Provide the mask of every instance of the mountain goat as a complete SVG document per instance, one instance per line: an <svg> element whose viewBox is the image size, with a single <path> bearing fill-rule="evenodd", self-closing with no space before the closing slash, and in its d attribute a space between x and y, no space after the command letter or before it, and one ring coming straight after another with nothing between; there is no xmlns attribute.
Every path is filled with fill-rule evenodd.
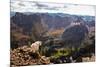
<svg viewBox="0 0 100 67"><path fill-rule="evenodd" d="M37 41L34 43L32 43L31 47L34 51L35 52L39 51L39 46L43 45L42 44L42 41Z"/></svg>

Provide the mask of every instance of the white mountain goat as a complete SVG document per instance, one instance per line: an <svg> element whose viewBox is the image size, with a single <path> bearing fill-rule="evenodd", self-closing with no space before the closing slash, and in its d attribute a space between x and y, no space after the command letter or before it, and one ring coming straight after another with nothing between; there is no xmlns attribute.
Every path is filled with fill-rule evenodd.
<svg viewBox="0 0 100 67"><path fill-rule="evenodd" d="M37 41L34 43L32 43L31 48L35 51L33 52L38 52L39 50L39 46L43 45L42 44L42 41Z"/></svg>

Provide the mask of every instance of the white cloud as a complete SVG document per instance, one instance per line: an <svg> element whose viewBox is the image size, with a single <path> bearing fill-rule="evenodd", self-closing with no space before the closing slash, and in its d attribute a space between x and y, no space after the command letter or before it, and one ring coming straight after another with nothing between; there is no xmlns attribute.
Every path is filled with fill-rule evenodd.
<svg viewBox="0 0 100 67"><path fill-rule="evenodd" d="M52 2L45 2L42 0L39 2L39 0L35 1L37 0L27 0L29 1L25 0L11 0L11 11L18 12L41 12L45 13L43 12L54 13L59 13L57 12L62 13L76 14L79 15L90 15L94 16L95 14L95 6L91 5L80 5L72 4L62 3L56 2L58 3L54 2L56 3Z"/></svg>

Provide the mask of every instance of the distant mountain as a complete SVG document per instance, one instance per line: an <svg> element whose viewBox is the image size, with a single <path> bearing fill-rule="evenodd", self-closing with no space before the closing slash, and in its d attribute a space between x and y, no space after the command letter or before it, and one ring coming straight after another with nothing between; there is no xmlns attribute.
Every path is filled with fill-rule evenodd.
<svg viewBox="0 0 100 67"><path fill-rule="evenodd" d="M86 16L72 15L68 14L56 13L29 13L31 12L27 13L29 12L22 13L16 12L17 13L11 12L11 19L10 17L11 21L11 33L13 34L11 34L15 39L16 41L16 37L17 38L24 35L24 39L25 37L26 39L27 40L28 37L28 39L32 38L34 42L35 41L38 40L42 40L45 38L42 38L43 36L44 35L50 31L52 30L53 31L61 29L65 29L64 30L68 27L69 27L71 23L74 23L79 22L84 23L84 24L89 26L90 27L94 27L95 25L95 17L93 16ZM19 39L21 42L19 43L21 43L23 42ZM72 31L75 29L71 29ZM83 27L82 25L81 29ZM26 42L28 41L25 41L25 43ZM73 33L75 33L74 31Z"/></svg>
<svg viewBox="0 0 100 67"><path fill-rule="evenodd" d="M88 16L84 15L86 16L77 15L73 15L60 13L33 13L29 12L25 12L21 14L29 16L31 15L35 15L34 14L41 17L41 22L45 22L43 23L47 24L48 28L55 28L64 27L68 26L71 22L74 22L79 18L83 19L80 21L85 21L83 22L89 25L89 26L94 25L95 25L95 17L93 16ZM11 17L17 14L18 13L11 12Z"/></svg>
<svg viewBox="0 0 100 67"><path fill-rule="evenodd" d="M36 27L36 23L37 24L41 25L42 28L41 19L41 17L36 14L28 15L26 15L22 13L16 13L14 17L13 15L11 18L11 23L13 23L17 25L19 27L23 28L23 31L27 33L27 34L31 34L29 33L32 32L32 27ZM12 27L12 26L11 25L11 27Z"/></svg>

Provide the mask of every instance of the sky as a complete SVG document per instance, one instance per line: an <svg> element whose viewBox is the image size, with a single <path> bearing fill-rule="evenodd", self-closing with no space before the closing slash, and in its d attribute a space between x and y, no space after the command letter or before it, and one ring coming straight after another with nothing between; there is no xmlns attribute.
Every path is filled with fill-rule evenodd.
<svg viewBox="0 0 100 67"><path fill-rule="evenodd" d="M52 0L52 2L49 0L42 1L40 0L11 0L11 11L14 12L33 12L46 13L44 12L53 13L65 13L69 14L82 15L86 15L95 16L95 6L93 5L88 5L74 4L65 3L64 0L62 0L62 3L61 0L57 1L58 2L53 2Z"/></svg>

